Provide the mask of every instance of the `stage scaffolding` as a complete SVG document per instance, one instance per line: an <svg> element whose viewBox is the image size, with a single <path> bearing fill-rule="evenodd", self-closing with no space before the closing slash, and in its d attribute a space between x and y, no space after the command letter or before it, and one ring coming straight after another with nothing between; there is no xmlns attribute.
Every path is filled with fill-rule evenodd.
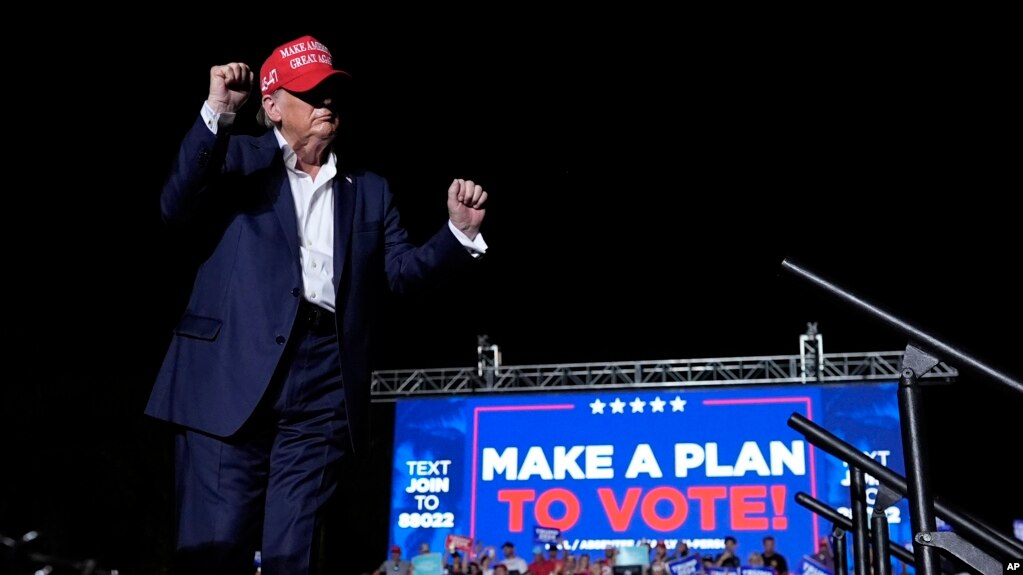
<svg viewBox="0 0 1023 575"><path fill-rule="evenodd" d="M428 369L377 371L372 376L372 397L374 402L392 402L400 398L415 397L550 391L558 392L622 388L653 389L698 386L831 383L876 380L898 381L902 368L903 351L819 354L807 353L805 347L799 355L783 355L723 358L504 366L481 362L481 366ZM925 382L952 381L959 375L956 369L941 363L925 375Z"/></svg>

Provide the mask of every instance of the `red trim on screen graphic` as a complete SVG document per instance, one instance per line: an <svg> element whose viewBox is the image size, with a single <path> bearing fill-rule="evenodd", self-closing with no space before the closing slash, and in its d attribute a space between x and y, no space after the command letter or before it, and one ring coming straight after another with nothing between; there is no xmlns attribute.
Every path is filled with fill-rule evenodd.
<svg viewBox="0 0 1023 575"><path fill-rule="evenodd" d="M765 404L773 404L790 403L805 404L806 410L805 418L813 421L812 408L812 399L807 396L789 397L750 398L736 399L713 399L703 400L703 405L711 406L716 405ZM810 443L809 450L810 482L811 497L817 498L817 487L815 457L815 447ZM815 549L819 540L819 516L813 515L813 540L809 549Z"/></svg>
<svg viewBox="0 0 1023 575"><path fill-rule="evenodd" d="M470 537L476 541L475 527L476 523L476 493L478 466L478 438L479 416L481 412L540 411L563 410L573 409L577 406L571 404L556 404L552 405L531 405L509 406L496 406L478 407L474 409L473 425L472 458L473 469L470 508Z"/></svg>
<svg viewBox="0 0 1023 575"><path fill-rule="evenodd" d="M480 412L541 411L573 409L577 406L570 404L550 405L494 406L474 408L473 424L472 461L473 466L470 509L470 537L476 540L476 492L478 477L478 444L479 422ZM703 400L702 404L707 406L724 405L744 405L793 403L805 405L807 419L813 421L812 400L809 396L748 398L736 399L713 399ZM810 489L812 497L817 498L817 488L815 454L815 449L811 443L809 451L810 481ZM813 521L813 538L811 548L815 548L820 532L818 517L814 516Z"/></svg>

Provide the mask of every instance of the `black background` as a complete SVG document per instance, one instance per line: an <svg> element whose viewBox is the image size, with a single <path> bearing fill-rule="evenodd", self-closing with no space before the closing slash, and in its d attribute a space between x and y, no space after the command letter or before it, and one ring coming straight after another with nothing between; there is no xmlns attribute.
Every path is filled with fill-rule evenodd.
<svg viewBox="0 0 1023 575"><path fill-rule="evenodd" d="M1020 307L1018 104L1006 37L992 26L998 15L920 14L898 20L817 14L692 14L591 12L556 18L546 13L449 14L313 7L258 17L251 25L205 14L133 16L133 26L88 28L56 38L25 40L8 82L7 373L2 400L4 453L0 487L0 533L43 532L42 548L68 557L93 557L128 574L165 570L172 543L172 476L168 430L141 413L192 278L190 266L158 219L158 193L176 149L206 96L209 66L236 60L258 67L271 48L308 32L332 48L336 64L351 71L358 83L346 121L346 158L389 178L413 238L424 240L445 222L445 188L453 177L473 178L492 194L483 232L492 249L476 274L435 294L388 302L382 369L474 365L476 334L488 333L511 364L795 354L807 321L819 321L827 352L902 349L906 338L780 271L782 258L791 257L1015 375ZM966 372L955 385L927 389L926 412L937 492L1006 530L1023 512L1018 486L1020 397ZM355 570L373 570L386 553L392 406L374 406L375 456L346 485L360 496L338 507L335 537L350 541ZM242 129L254 131L255 97L242 112Z"/></svg>

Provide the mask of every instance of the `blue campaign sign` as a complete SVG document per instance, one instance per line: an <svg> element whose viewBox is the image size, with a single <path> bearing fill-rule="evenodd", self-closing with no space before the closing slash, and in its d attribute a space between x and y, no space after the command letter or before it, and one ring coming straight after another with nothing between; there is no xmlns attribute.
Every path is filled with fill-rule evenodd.
<svg viewBox="0 0 1023 575"><path fill-rule="evenodd" d="M500 546L507 540L523 551L540 541L536 526L558 530L570 552L600 555L606 546L628 547L652 540L666 540L673 549L682 535L692 550L715 554L723 548L723 537L733 535L753 549L763 535L774 535L779 551L793 555L815 548L823 528L814 515L791 501L800 490L837 507L849 505L846 471L841 462L816 449L786 424L791 413L800 413L902 473L896 385L861 383L855 385L779 386L642 391L611 390L594 393L464 397L404 400L397 402L392 489L392 541L411 549L424 542L440 549L448 532L467 534L480 544ZM897 507L888 516L901 514Z"/></svg>
<svg viewBox="0 0 1023 575"><path fill-rule="evenodd" d="M773 568L765 566L740 566L738 571L739 575L777 575Z"/></svg>
<svg viewBox="0 0 1023 575"><path fill-rule="evenodd" d="M802 558L800 563L797 568L793 573L793 575L833 575L832 570L818 562L808 555L804 555Z"/></svg>
<svg viewBox="0 0 1023 575"><path fill-rule="evenodd" d="M696 555L674 560L667 564L669 571L671 575L696 575L702 572L702 564L699 556Z"/></svg>
<svg viewBox="0 0 1023 575"><path fill-rule="evenodd" d="M534 529L534 543L556 543L561 535L560 529L554 528L535 526Z"/></svg>
<svg viewBox="0 0 1023 575"><path fill-rule="evenodd" d="M738 575L738 570L736 569L721 567L709 567L704 570L709 575Z"/></svg>

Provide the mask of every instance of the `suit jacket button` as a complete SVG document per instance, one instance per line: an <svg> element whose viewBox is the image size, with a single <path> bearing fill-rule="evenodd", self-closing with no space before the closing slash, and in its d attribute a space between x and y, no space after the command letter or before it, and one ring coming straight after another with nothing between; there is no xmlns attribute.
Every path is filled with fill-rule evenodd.
<svg viewBox="0 0 1023 575"><path fill-rule="evenodd" d="M285 345L286 339L283 335L278 335L275 340L277 344L281 345Z"/></svg>
<svg viewBox="0 0 1023 575"><path fill-rule="evenodd" d="M290 293L291 293L292 296L297 297L299 296L301 292L299 288L295 287L297 288L293 288Z"/></svg>

